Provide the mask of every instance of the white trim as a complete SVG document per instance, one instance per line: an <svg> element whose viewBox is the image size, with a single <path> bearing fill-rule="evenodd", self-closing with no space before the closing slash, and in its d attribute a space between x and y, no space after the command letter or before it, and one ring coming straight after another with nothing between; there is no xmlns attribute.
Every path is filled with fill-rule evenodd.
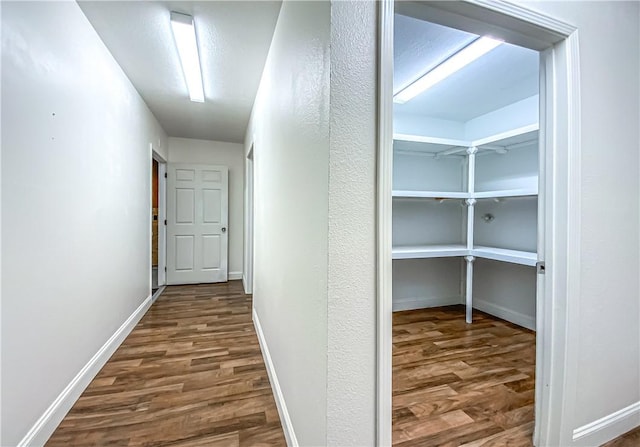
<svg viewBox="0 0 640 447"><path fill-rule="evenodd" d="M536 422L533 438L541 445L570 445L572 441L572 431L571 418L575 413L577 390L575 378L569 377L578 370L578 360L579 338L571 330L576 327L579 316L580 278L581 191L580 168L580 116L578 31L543 54L546 68L545 81L547 92L541 106L541 118L545 125L542 133L541 144L545 153L543 200L545 218L544 241L544 250L539 253L539 259L546 264L543 299L538 299L538 309L536 347Z"/></svg>
<svg viewBox="0 0 640 447"><path fill-rule="evenodd" d="M535 317L518 312L485 300L474 297L473 303L473 307L479 310L499 318L529 329L535 331L536 327L535 321Z"/></svg>
<svg viewBox="0 0 640 447"><path fill-rule="evenodd" d="M558 41L572 34L576 29L574 26L538 12L510 2L502 0L465 0L465 1L502 14L512 17L517 18L535 26L542 28L546 31L553 34L558 37Z"/></svg>
<svg viewBox="0 0 640 447"><path fill-rule="evenodd" d="M573 441L593 436L597 433L597 439L590 439L588 445L599 445L612 439L636 427L640 421L640 400L622 409L610 414L590 423L584 425L573 430ZM620 424L620 427L613 427Z"/></svg>
<svg viewBox="0 0 640 447"><path fill-rule="evenodd" d="M163 223L167 217L167 211L166 207L167 201L167 180L165 177L167 170L167 164L164 162L159 162L158 171L158 256L158 285L167 285L166 271L167 259L167 227Z"/></svg>
<svg viewBox="0 0 640 447"><path fill-rule="evenodd" d="M38 445L44 445L82 393L143 316L152 304L152 297L150 294L136 309L77 374L47 409L18 444L18 447L24 447Z"/></svg>
<svg viewBox="0 0 640 447"><path fill-rule="evenodd" d="M254 325L264 361L268 374L274 397L282 425L288 447L298 447L299 445L289 413L286 404L270 354L266 340L255 308L253 308L252 313Z"/></svg>
<svg viewBox="0 0 640 447"><path fill-rule="evenodd" d="M402 311L436 307L455 305L462 304L462 296L454 296L450 297L418 297L393 300L393 312L397 312Z"/></svg>
<svg viewBox="0 0 640 447"><path fill-rule="evenodd" d="M163 223L166 218L166 197L167 193L166 188L166 180L165 175L167 171L167 162L153 147L153 142L150 145L152 160L158 161L158 275L157 280L159 286L167 284L166 277L166 240L167 228Z"/></svg>
<svg viewBox="0 0 640 447"><path fill-rule="evenodd" d="M255 166L254 162L255 142L255 134L244 159L244 170L245 174L244 179L244 253L243 266L244 270L242 279L243 283L243 287L246 294L253 294L254 262L254 231L255 214L254 210L255 192Z"/></svg>
<svg viewBox="0 0 640 447"><path fill-rule="evenodd" d="M229 272L228 275L228 280L243 280L243 272Z"/></svg>
<svg viewBox="0 0 640 447"><path fill-rule="evenodd" d="M376 354L376 446L381 447L391 446L392 442L392 272L392 204L393 152L393 53L394 11L395 5L393 0L381 0L379 4L378 25L378 111L377 184L377 244L376 309L377 315Z"/></svg>
<svg viewBox="0 0 640 447"><path fill-rule="evenodd" d="M152 303L156 303L155 302L162 293L163 293L167 286L165 285L161 285L152 296Z"/></svg>

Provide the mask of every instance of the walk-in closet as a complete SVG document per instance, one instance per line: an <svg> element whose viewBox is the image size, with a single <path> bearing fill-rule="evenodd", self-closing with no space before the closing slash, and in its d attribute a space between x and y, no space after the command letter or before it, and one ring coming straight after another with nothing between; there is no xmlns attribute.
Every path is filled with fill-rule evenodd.
<svg viewBox="0 0 640 447"><path fill-rule="evenodd" d="M393 444L421 441L425 445L441 445L468 432L470 440L530 439L533 426L536 300L536 269L538 244L539 124L539 52L502 42L489 34L478 35L396 13L394 39L393 234Z"/></svg>
<svg viewBox="0 0 640 447"><path fill-rule="evenodd" d="M397 14L395 58L393 209L394 311L463 303L530 329L535 329L535 273L538 219L538 52L502 43L417 96L405 101L402 90L426 72L479 41L480 36Z"/></svg>

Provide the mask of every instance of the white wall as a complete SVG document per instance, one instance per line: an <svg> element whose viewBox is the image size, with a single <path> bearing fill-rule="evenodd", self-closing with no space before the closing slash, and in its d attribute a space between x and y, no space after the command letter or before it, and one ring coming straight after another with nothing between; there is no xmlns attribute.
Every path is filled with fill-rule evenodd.
<svg viewBox="0 0 640 447"><path fill-rule="evenodd" d="M640 224L640 160L639 156L640 88L640 4L636 2L526 2L527 6L572 24L578 28L580 52L581 154L581 246L580 296L570 297L571 308L569 333L576 346L576 363L568 366L566 379L576 390L575 401L569 401L565 410L567 433L636 403L638 410L626 422L603 432L606 439L640 423ZM585 442L590 445L605 441L597 434Z"/></svg>
<svg viewBox="0 0 640 447"><path fill-rule="evenodd" d="M297 440L301 446L326 446L327 426L327 258L329 175L329 62L330 2L283 2L246 137L246 151L254 141L255 197L255 233L254 310L259 319Z"/></svg>
<svg viewBox="0 0 640 447"><path fill-rule="evenodd" d="M255 194L255 245L254 308L270 352L274 372L282 389L282 401L291 419L291 428L300 445L373 445L375 433L375 216L376 78L375 27L376 5L372 2L284 2L246 137L245 152L254 144Z"/></svg>
<svg viewBox="0 0 640 447"><path fill-rule="evenodd" d="M376 323L376 187L377 99L377 2L333 1L331 5L331 58L330 125L328 269L328 373L327 446L370 446L375 445Z"/></svg>
<svg viewBox="0 0 640 447"><path fill-rule="evenodd" d="M187 163L221 165L229 167L229 220L228 237L229 245L228 249L229 257L229 279L241 279L243 270L243 238L244 200L243 194L244 174L244 149L242 144L213 141L171 137L168 141L168 163Z"/></svg>
<svg viewBox="0 0 640 447"><path fill-rule="evenodd" d="M80 370L150 294L150 250L151 142L166 156L166 135L97 35L75 2L6 3L2 2L2 330L2 445L16 445Z"/></svg>

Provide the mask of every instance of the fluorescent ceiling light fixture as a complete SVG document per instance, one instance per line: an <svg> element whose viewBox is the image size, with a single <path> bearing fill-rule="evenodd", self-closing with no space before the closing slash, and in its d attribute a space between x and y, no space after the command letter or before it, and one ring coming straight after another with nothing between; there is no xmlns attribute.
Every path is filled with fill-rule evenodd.
<svg viewBox="0 0 640 447"><path fill-rule="evenodd" d="M406 102L425 91L495 48L504 42L487 37L481 37L462 49L428 72L420 78L394 95L394 102L402 104Z"/></svg>
<svg viewBox="0 0 640 447"><path fill-rule="evenodd" d="M189 92L190 100L196 102L204 102L204 97L202 77L193 17L188 15L172 12L170 18L175 42L177 47L185 79Z"/></svg>

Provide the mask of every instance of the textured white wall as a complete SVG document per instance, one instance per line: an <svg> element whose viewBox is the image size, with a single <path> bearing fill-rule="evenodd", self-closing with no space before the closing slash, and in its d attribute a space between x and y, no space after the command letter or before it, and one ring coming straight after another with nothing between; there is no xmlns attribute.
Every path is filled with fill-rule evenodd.
<svg viewBox="0 0 640 447"><path fill-rule="evenodd" d="M581 110L581 248L581 296L572 298L578 309L570 309L575 322L569 328L572 339L577 340L577 363L567 369L567 381L575 385L577 392L574 401L567 402L568 429L572 430L640 401L640 224L640 160L639 156L640 88L640 2L525 2L526 6L573 24L579 31ZM632 422L640 423L637 412Z"/></svg>
<svg viewBox="0 0 640 447"><path fill-rule="evenodd" d="M331 5L331 58L329 186L328 279L328 342L327 441L325 445L336 446L371 446L375 444L376 312L376 212L377 74L377 3L333 1Z"/></svg>
<svg viewBox="0 0 640 447"><path fill-rule="evenodd" d="M327 231L329 185L329 48L330 8L329 2L283 2L246 138L248 147L254 140L255 198L255 243L254 308L259 318L297 439L302 446L326 445L327 425Z"/></svg>
<svg viewBox="0 0 640 447"><path fill-rule="evenodd" d="M166 135L96 34L75 2L6 3L2 3L2 406L2 446L16 445L64 388L150 293L150 182L150 142L166 156Z"/></svg>
<svg viewBox="0 0 640 447"><path fill-rule="evenodd" d="M244 174L244 148L242 144L203 140L170 137L168 141L168 162L173 163L188 163L221 165L229 167L229 226L228 230L229 240L229 274L235 279L239 279L243 271L243 238L244 200L243 194Z"/></svg>
<svg viewBox="0 0 640 447"><path fill-rule="evenodd" d="M373 445L375 434L375 184L376 118L376 5L372 2L284 2L246 138L245 151L254 143L255 180L255 260L254 305L262 325L298 441L303 446L336 445Z"/></svg>

